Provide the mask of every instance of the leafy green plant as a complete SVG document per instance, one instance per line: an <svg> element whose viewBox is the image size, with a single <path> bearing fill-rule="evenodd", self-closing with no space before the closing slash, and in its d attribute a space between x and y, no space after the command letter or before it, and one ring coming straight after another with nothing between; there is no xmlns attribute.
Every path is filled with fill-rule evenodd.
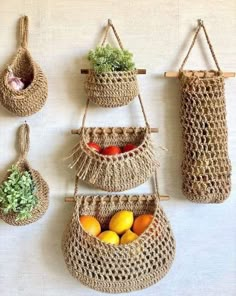
<svg viewBox="0 0 236 296"><path fill-rule="evenodd" d="M4 214L11 212L17 213L17 217L16 220L23 220L31 217L31 213L37 204L38 203L38 199L35 193L36 189L35 184L29 172L28 171L20 172L17 166L13 166L9 170L10 174L7 180L3 182L0 188L0 206Z"/></svg>
<svg viewBox="0 0 236 296"><path fill-rule="evenodd" d="M90 50L89 54L88 55L88 60L90 61L95 72L99 74L102 73L114 71L127 71L132 70L135 68L135 64L132 60L133 54L128 51L129 50L123 50L118 48L114 48L108 44L105 46L99 46L94 50Z"/></svg>

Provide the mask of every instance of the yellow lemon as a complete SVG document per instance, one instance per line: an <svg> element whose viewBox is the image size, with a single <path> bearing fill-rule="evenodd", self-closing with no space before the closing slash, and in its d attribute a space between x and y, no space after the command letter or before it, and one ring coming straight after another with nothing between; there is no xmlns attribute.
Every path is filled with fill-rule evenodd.
<svg viewBox="0 0 236 296"><path fill-rule="evenodd" d="M107 230L108 231L105 231L99 234L98 238L102 241L106 243L108 243L118 245L119 243L120 238L119 237L115 232Z"/></svg>
<svg viewBox="0 0 236 296"><path fill-rule="evenodd" d="M134 220L133 213L134 212L128 211L118 211L111 219L109 225L109 229L115 232L120 235L121 234L122 234L126 231L131 228Z"/></svg>
<svg viewBox="0 0 236 296"><path fill-rule="evenodd" d="M138 235L131 231L132 230L127 230L122 236L120 242L120 244L126 244L131 242L138 238Z"/></svg>

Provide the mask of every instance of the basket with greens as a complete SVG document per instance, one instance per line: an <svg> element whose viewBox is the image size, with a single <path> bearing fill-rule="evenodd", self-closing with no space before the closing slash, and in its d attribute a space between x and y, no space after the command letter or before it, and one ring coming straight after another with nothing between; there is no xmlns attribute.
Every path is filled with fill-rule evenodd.
<svg viewBox="0 0 236 296"><path fill-rule="evenodd" d="M49 190L48 186L39 173L39 172L31 168L26 158L29 148L29 126L25 124L20 127L19 132L20 156L17 162L8 171L3 181L0 186L0 218L10 225L20 226L34 222L40 218L46 211L48 207L49 199L48 201Z"/></svg>
<svg viewBox="0 0 236 296"><path fill-rule="evenodd" d="M109 19L104 38L101 46L97 46L95 50L91 50L88 55L88 59L91 63L93 69L90 71L85 84L85 88L88 98L95 103L103 107L117 107L126 105L139 94L135 65L133 61L133 55L129 51L124 49L120 39L111 21ZM105 47L105 42L110 28L112 28L120 48L115 48L108 44Z"/></svg>

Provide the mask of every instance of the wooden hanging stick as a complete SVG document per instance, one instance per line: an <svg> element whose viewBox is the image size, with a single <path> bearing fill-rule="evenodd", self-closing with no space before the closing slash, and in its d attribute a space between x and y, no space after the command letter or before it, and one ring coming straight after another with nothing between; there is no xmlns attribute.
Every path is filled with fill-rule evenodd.
<svg viewBox="0 0 236 296"><path fill-rule="evenodd" d="M146 74L146 69L137 69L136 68L137 74ZM92 70L90 69L81 69L81 74L90 74L88 73Z"/></svg>
<svg viewBox="0 0 236 296"><path fill-rule="evenodd" d="M179 72L169 71L164 73L164 77L171 78L177 78L179 76ZM224 79L225 78L235 77L236 75L236 73L234 72L223 72ZM195 72L194 75L196 75L200 77L203 77L205 75L204 72ZM190 72L185 72L187 76L191 76L192 75L192 71L188 71ZM209 77L214 75L214 72L208 72L207 75Z"/></svg>
<svg viewBox="0 0 236 296"><path fill-rule="evenodd" d="M82 129L72 129L71 132L71 134L80 134L81 130ZM158 133L159 131L159 129L157 128L151 128L151 132L154 133ZM96 133L101 134L104 130L105 129L99 128L97 128ZM109 134L110 133L112 133L112 129L110 128L106 128L105 132ZM122 133L122 129L118 128L115 128L116 133ZM133 128L130 128L125 132L129 133L133 133Z"/></svg>
<svg viewBox="0 0 236 296"><path fill-rule="evenodd" d="M169 200L171 198L167 195L160 195L160 200L165 201ZM74 197L66 197L64 201L67 202L75 202L75 201ZM139 197L140 200L145 200L145 197ZM108 196L107 199L108 200L109 200Z"/></svg>

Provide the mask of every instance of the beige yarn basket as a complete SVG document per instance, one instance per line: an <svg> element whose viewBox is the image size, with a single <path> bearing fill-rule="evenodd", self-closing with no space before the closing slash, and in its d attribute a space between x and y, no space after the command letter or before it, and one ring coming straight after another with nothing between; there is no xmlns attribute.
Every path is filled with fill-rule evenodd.
<svg viewBox="0 0 236 296"><path fill-rule="evenodd" d="M22 220L16 220L17 214L13 212L6 214L5 215L1 209L1 203L0 206L0 219L4 220L7 223L14 226L21 226L29 224L34 222L41 218L45 213L48 207L49 203L49 188L47 184L39 173L39 172L31 168L26 158L29 148L29 131L30 133L29 127L26 123L20 127L19 132L20 155L19 159L15 165L22 171L28 171L31 175L32 178L35 183L36 187L36 194L38 199L38 203L31 213L32 215L30 218ZM8 179L9 174L7 174L2 182Z"/></svg>
<svg viewBox="0 0 236 296"><path fill-rule="evenodd" d="M86 195L79 195L76 191L75 198L76 202L71 222L69 224L64 233L62 243L62 248L66 264L71 274L86 286L103 292L114 293L128 292L142 289L154 284L164 277L171 267L175 254L175 242L171 228L166 216L159 202L159 194L157 193L146 195L98 195L94 196ZM133 211L135 217L142 214L148 213L154 216L153 220L145 232L134 241L128 244L120 245L115 245L104 243L97 238L90 235L84 231L79 221L80 215L93 215L99 220L103 228L107 228L111 216L119 210L129 210Z"/></svg>
<svg viewBox="0 0 236 296"><path fill-rule="evenodd" d="M46 101L48 93L47 79L38 65L33 60L30 53L27 48L28 38L28 18L29 17L25 16L20 19L20 47L17 52L15 57L9 66L17 77L20 77L27 81L30 81L30 83L25 89L17 91L9 86L8 81L8 77L9 73L6 68L0 76L0 101L3 106L9 111L14 114L18 116L29 116L37 112L42 108Z"/></svg>
<svg viewBox="0 0 236 296"><path fill-rule="evenodd" d="M146 124L146 127L129 127L111 128L111 132L107 132L107 128L86 128L84 127L89 101L88 99L86 107L79 142L74 148L71 156L73 160L70 166L71 168L75 167L78 178L100 189L110 192L117 192L127 190L135 187L147 181L156 169L158 165L155 155L154 148L151 139L151 133L142 104L141 98L139 95L139 100L141 105ZM103 147L114 145L121 147L129 143L137 145L138 147L128 152L110 156L97 153L86 144L89 142L94 142ZM103 130L100 134L96 131L99 129Z"/></svg>
<svg viewBox="0 0 236 296"><path fill-rule="evenodd" d="M183 191L188 199L195 202L208 203L218 203L222 202L229 196L231 188L231 166L228 154L227 130L226 115L226 106L224 90L224 79L205 28L202 22L200 22L188 53L180 69L181 97L181 121L183 129L184 153L184 157L182 165L183 179ZM201 28L203 28L208 44L217 67L218 71L204 71L204 77L199 77L198 71L183 71L183 67L189 55Z"/></svg>
<svg viewBox="0 0 236 296"><path fill-rule="evenodd" d="M85 88L88 99L102 107L117 107L126 105L132 101L139 93L137 78L137 70L131 71L117 71L104 73L100 74L96 74L94 71L90 71L85 82ZM114 26L110 20L108 20L108 24L105 32L105 36L102 42L102 46L104 45L107 38L108 32L111 27L120 47L123 51L123 46Z"/></svg>

